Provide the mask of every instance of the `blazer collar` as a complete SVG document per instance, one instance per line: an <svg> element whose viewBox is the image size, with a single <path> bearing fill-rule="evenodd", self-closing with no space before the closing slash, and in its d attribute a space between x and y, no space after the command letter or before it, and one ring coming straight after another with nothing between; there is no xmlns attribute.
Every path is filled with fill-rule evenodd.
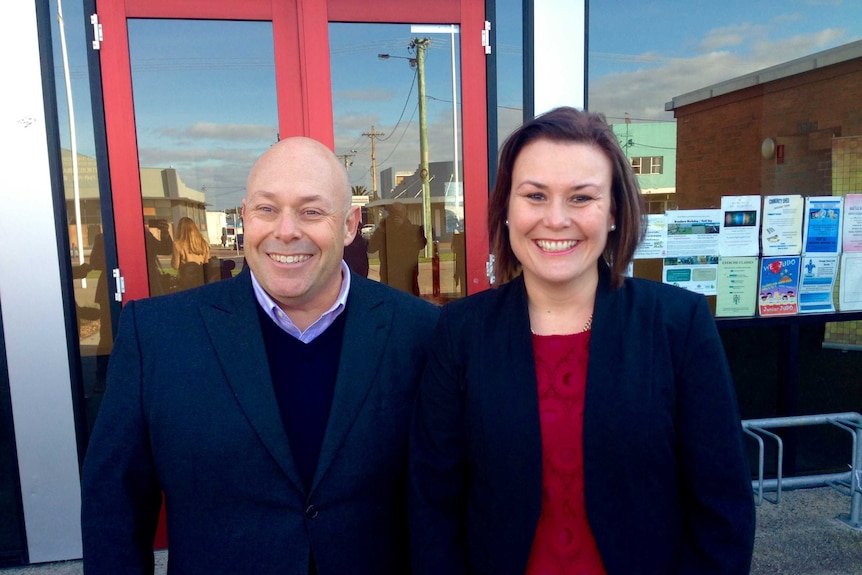
<svg viewBox="0 0 862 575"><path fill-rule="evenodd" d="M385 354L385 349L393 318L393 308L383 296L381 290L374 289L369 280L353 273L345 313L345 326L334 396L314 478L309 493L317 487L344 442L366 401Z"/></svg>
<svg viewBox="0 0 862 575"><path fill-rule="evenodd" d="M198 305L212 342L216 357L240 408L268 451L289 478L301 491L305 491L304 485L295 465L281 419L271 377L257 309L258 304L253 292L250 273L246 267L236 278L221 281L222 289L209 291Z"/></svg>

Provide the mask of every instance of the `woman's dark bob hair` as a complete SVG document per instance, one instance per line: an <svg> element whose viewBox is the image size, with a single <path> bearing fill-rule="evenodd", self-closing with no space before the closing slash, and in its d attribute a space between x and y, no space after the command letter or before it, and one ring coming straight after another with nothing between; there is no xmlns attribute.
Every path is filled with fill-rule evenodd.
<svg viewBox="0 0 862 575"><path fill-rule="evenodd" d="M515 256L510 243L506 222L512 185L512 173L515 162L522 149L532 141L545 140L557 143L579 143L597 146L608 156L612 166L612 200L611 209L617 229L609 233L602 259L610 273L610 283L613 288L620 288L635 251L645 232L645 205L634 173L611 128L602 116L568 107L560 107L547 112L523 124L508 137L500 152L496 181L489 204L489 231L492 249L495 259L495 271L498 283L505 283L521 273L521 265Z"/></svg>

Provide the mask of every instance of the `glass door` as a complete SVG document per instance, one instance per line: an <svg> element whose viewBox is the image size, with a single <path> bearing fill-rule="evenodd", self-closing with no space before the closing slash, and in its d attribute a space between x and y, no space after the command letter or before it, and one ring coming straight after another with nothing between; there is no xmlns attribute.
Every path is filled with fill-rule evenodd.
<svg viewBox="0 0 862 575"><path fill-rule="evenodd" d="M392 128L398 132L380 138L381 153L393 152L391 160L366 173L396 181L407 170L420 179L425 164L428 180L418 197L404 191L409 221L421 228L413 293L438 302L488 288L485 266L488 250L486 216L488 192L484 54L480 39L484 22L481 2L450 2L430 7L426 3L382 0L361 4L336 0L310 0L280 3L256 0L240 3L221 0L191 6L166 0L104 0L97 5L105 39L101 49L107 130L120 265L125 282L124 301L172 291L238 273L242 260L242 223L236 210L244 193L245 177L254 159L281 136L304 135L320 139L341 155L353 153L348 141L359 133ZM364 40L371 61L346 69L340 46L344 27L387 29L379 23L411 21L421 13L418 23L398 26L398 34L428 40L427 54L427 162L420 158L418 85L410 95L411 74L406 46L393 46L391 31ZM388 103L390 109L411 102L404 114L417 116L398 125L391 111L349 108L343 95L367 80L368 65L402 91ZM389 188L373 198L374 183L354 174L364 169L358 151L350 168L358 203L364 203L365 235L370 242L372 231L395 206ZM209 243L209 253L196 253L196 265L180 269L172 245L186 232ZM379 251L369 254L369 277L389 280ZM353 113L378 115L379 119L346 129ZM472 42L462 47L468 25ZM377 54L390 54L390 61L380 61ZM462 77L460 69L472 70Z"/></svg>

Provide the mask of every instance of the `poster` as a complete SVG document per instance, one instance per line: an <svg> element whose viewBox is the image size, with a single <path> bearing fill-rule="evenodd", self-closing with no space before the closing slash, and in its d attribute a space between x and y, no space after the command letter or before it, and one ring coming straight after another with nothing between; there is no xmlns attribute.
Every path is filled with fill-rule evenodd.
<svg viewBox="0 0 862 575"><path fill-rule="evenodd" d="M648 214L648 225L644 239L638 246L634 255L634 259L649 259L653 258L658 259L666 257L667 253L667 220L665 214Z"/></svg>
<svg viewBox="0 0 862 575"><path fill-rule="evenodd" d="M837 275L839 260L839 256L803 256L800 273L800 282L798 294L799 313L827 313L835 311L833 297L834 287Z"/></svg>
<svg viewBox="0 0 862 575"><path fill-rule="evenodd" d="M715 316L720 317L746 317L755 315L757 306L759 259L756 255L745 257L719 257L717 270L718 278L716 309Z"/></svg>
<svg viewBox="0 0 862 575"><path fill-rule="evenodd" d="M843 247L843 252L862 252L862 194L847 194L844 198Z"/></svg>
<svg viewBox="0 0 862 575"><path fill-rule="evenodd" d="M722 217L719 238L719 256L756 256L760 253L759 248L760 215L761 211L761 197L757 195L749 195L747 196L722 196L721 201L721 207Z"/></svg>
<svg viewBox="0 0 862 575"><path fill-rule="evenodd" d="M664 283L684 288L705 295L717 295L717 278L718 256L686 256L682 257L666 257L663 263L662 279Z"/></svg>
<svg viewBox="0 0 862 575"><path fill-rule="evenodd" d="M842 254L841 259L841 266L839 280L839 303L838 307L840 311L854 311L862 310L862 252L851 252Z"/></svg>
<svg viewBox="0 0 862 575"><path fill-rule="evenodd" d="M827 197L806 197L806 203L803 228L804 235L803 244L803 253L837 254L840 252L842 236L841 231L843 197L825 196Z"/></svg>
<svg viewBox="0 0 862 575"><path fill-rule="evenodd" d="M797 255L802 253L802 230L804 201L801 195L780 195L778 196L765 196L763 202L761 244L761 252L763 256Z"/></svg>
<svg viewBox="0 0 862 575"><path fill-rule="evenodd" d="M675 210L666 212L667 224L667 257L696 256L718 256L718 248L721 216L721 209L709 209L707 210Z"/></svg>
<svg viewBox="0 0 862 575"><path fill-rule="evenodd" d="M792 315L798 312L797 298L799 282L799 271L801 258L797 256L790 256L786 257L765 257L761 259L759 288L758 293L758 312L760 316Z"/></svg>

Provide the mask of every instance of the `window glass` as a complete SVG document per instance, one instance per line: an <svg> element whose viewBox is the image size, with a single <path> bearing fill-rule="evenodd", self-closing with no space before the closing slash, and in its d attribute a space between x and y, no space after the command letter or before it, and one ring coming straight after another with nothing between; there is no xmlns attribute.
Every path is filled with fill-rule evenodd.
<svg viewBox="0 0 862 575"><path fill-rule="evenodd" d="M466 295L466 249L463 172L460 95L460 27L456 25L430 25L331 23L329 31L332 81L335 151L347 167L354 203L363 207L361 233L345 251L345 259L356 272L414 295L439 303Z"/></svg>

